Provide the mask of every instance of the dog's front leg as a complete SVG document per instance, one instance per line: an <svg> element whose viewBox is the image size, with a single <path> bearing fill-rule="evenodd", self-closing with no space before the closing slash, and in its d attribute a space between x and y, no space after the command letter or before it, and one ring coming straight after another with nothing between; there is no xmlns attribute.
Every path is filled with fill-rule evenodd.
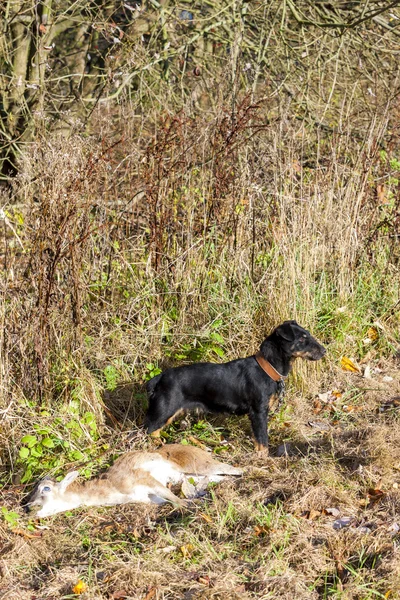
<svg viewBox="0 0 400 600"><path fill-rule="evenodd" d="M268 415L268 407L263 407L259 410L251 409L249 413L250 418L255 439L256 450L264 454L268 454L268 431L267 427Z"/></svg>

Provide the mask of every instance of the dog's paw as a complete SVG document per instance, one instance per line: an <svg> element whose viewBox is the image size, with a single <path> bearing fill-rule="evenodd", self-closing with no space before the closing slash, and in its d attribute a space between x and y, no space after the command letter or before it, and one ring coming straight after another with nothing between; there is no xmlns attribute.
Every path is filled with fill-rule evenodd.
<svg viewBox="0 0 400 600"><path fill-rule="evenodd" d="M256 449L257 455L264 458L268 458L269 456L269 450L267 446L264 446L261 444L256 443Z"/></svg>

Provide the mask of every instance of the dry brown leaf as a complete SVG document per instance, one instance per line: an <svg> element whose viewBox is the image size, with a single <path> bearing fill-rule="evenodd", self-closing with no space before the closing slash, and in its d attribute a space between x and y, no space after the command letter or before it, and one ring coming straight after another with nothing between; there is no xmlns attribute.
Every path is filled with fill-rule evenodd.
<svg viewBox="0 0 400 600"><path fill-rule="evenodd" d="M27 539L32 539L39 538L44 534L40 531L33 532L29 532L20 528L14 528L13 530L12 528L12 533L25 537Z"/></svg>
<svg viewBox="0 0 400 600"><path fill-rule="evenodd" d="M72 592L75 594L79 595L83 593L87 590L87 586L86 583L81 580L78 580L77 584L72 588Z"/></svg>
<svg viewBox="0 0 400 600"><path fill-rule="evenodd" d="M123 600L128 597L128 593L124 590L117 590L110 596L110 600Z"/></svg>
<svg viewBox="0 0 400 600"><path fill-rule="evenodd" d="M361 406L349 405L343 405L342 410L347 413L360 412L361 412L365 409Z"/></svg>
<svg viewBox="0 0 400 600"><path fill-rule="evenodd" d="M270 528L266 526L258 526L258 525L254 527L254 532L257 537L265 534L268 533Z"/></svg>
<svg viewBox="0 0 400 600"><path fill-rule="evenodd" d="M194 445L204 450L208 449L207 448L202 442L193 436L189 435L187 439L189 441Z"/></svg>
<svg viewBox="0 0 400 600"><path fill-rule="evenodd" d="M367 493L368 493L368 497L372 500L370 501L376 502L382 498L386 493L380 489L370 488Z"/></svg>
<svg viewBox="0 0 400 600"><path fill-rule="evenodd" d="M150 600L155 597L155 596L157 592L157 587L153 586L155 587L150 588L150 589L145 597L145 599L143 600Z"/></svg>
<svg viewBox="0 0 400 600"><path fill-rule="evenodd" d="M345 356L341 358L340 363L341 367L345 370L358 373L361 371L360 370L352 360Z"/></svg>
<svg viewBox="0 0 400 600"><path fill-rule="evenodd" d="M312 508L309 512L308 518L309 520L313 520L320 516L321 515L321 511L313 509Z"/></svg>
<svg viewBox="0 0 400 600"><path fill-rule="evenodd" d="M387 191L386 187L384 185L378 184L376 189L378 202L381 204L388 204Z"/></svg>
<svg viewBox="0 0 400 600"><path fill-rule="evenodd" d="M317 415L318 414L323 410L323 406L320 400L316 400L315 399L314 404L313 414Z"/></svg>

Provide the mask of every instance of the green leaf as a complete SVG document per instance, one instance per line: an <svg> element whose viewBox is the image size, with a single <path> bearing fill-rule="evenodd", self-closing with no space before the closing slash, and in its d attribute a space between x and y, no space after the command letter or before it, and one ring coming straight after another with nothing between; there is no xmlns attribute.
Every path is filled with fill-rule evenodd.
<svg viewBox="0 0 400 600"><path fill-rule="evenodd" d="M71 459L72 460L76 461L80 461L84 459L85 458L83 454L78 450L74 450L76 451L72 451L69 455Z"/></svg>
<svg viewBox="0 0 400 600"><path fill-rule="evenodd" d="M35 431L42 435L46 435L50 433L50 427L38 425L36 423L34 426Z"/></svg>
<svg viewBox="0 0 400 600"><path fill-rule="evenodd" d="M31 454L32 456L37 458L42 456L43 454L43 449L41 445L37 445L31 449Z"/></svg>
<svg viewBox="0 0 400 600"><path fill-rule="evenodd" d="M31 435L27 435L22 438L21 442L31 448L38 443L38 441L37 437Z"/></svg>
<svg viewBox="0 0 400 600"><path fill-rule="evenodd" d="M47 448L52 448L54 447L54 443L52 439L48 437L44 438L43 438L41 442L42 446L46 447Z"/></svg>
<svg viewBox="0 0 400 600"><path fill-rule="evenodd" d="M28 448L24 447L22 447L21 449L20 447L19 454L20 458L24 459L28 458L30 454L30 450Z"/></svg>
<svg viewBox="0 0 400 600"><path fill-rule="evenodd" d="M212 349L218 356L223 357L224 357L225 354L223 349L219 347L215 346L213 346Z"/></svg>
<svg viewBox="0 0 400 600"><path fill-rule="evenodd" d="M211 328L213 329L217 329L218 328L223 324L223 320L221 319L217 319L211 324Z"/></svg>
<svg viewBox="0 0 400 600"><path fill-rule="evenodd" d="M225 343L223 338L220 334L216 332L212 332L210 336L211 338L212 339L216 341L221 344Z"/></svg>

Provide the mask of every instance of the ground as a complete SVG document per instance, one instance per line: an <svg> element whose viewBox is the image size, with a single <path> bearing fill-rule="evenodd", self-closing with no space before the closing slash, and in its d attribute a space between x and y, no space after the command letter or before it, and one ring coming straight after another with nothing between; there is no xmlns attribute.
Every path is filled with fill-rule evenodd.
<svg viewBox="0 0 400 600"><path fill-rule="evenodd" d="M400 381L397 358L388 362L381 359L357 374L336 368L325 374L320 370L316 391L304 397L296 384L296 377L291 377L284 407L270 418L271 450L270 457L254 453L247 418L186 418L167 428L164 440L201 444L216 452L222 459L244 468L244 477L226 481L210 489L207 497L196 501L189 509L177 510L170 506L129 505L112 508L85 508L39 521L23 515L20 503L29 486L10 486L1 492L3 505L11 516L0 524L0 597L9 600L37 600L80 597L84 599L181 600L270 598L283 600L400 598ZM130 440L127 421L123 431L112 438L120 450L155 445L139 430Z"/></svg>

